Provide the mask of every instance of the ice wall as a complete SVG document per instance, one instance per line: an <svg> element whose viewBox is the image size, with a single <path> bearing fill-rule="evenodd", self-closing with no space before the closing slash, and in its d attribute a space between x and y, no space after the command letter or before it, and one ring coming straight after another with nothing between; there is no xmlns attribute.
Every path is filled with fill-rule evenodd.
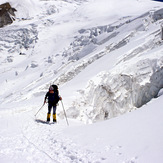
<svg viewBox="0 0 163 163"><path fill-rule="evenodd" d="M131 60L129 62L121 64L109 72L102 72L95 77L89 81L87 86L83 92L81 91L82 94L80 99L76 100L78 102L74 102L73 106L69 108L68 112L69 116L85 121L86 123L90 123L102 120L111 118L120 115L138 108L145 104L153 98L156 97L159 91L163 86L163 60L162 51L158 54L153 54L153 57L147 58L147 57L136 60L135 62ZM154 56L159 56L157 59ZM78 110L74 110L75 107Z"/></svg>

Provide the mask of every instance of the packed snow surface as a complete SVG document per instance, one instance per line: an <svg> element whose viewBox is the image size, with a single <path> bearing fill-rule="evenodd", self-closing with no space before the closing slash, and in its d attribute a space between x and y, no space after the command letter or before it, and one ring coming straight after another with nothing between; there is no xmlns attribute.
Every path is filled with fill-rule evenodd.
<svg viewBox="0 0 163 163"><path fill-rule="evenodd" d="M1 3L9 2L13 8L17 10L14 23L10 25L0 29L0 73L1 77L0 94L0 162L5 163L10 162L31 162L86 163L150 163L163 163L163 123L162 119L163 115L163 47L163 42L161 38L163 22L163 3L149 0L82 0L7 0L1 0ZM58 124L52 124L42 123L46 120L47 108L47 104L38 112L43 103L44 97L51 83L59 85L59 92L63 99L57 108L57 114ZM67 124L64 110L68 119L69 127Z"/></svg>

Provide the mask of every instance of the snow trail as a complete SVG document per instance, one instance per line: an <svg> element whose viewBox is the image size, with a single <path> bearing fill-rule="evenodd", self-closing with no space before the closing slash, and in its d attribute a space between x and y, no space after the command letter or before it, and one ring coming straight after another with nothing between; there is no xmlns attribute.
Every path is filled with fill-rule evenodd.
<svg viewBox="0 0 163 163"><path fill-rule="evenodd" d="M13 115L8 117L8 119L4 118L0 119L1 125L1 134L0 145L1 145L0 152L0 159L5 162L9 161L16 162L38 162L42 163L46 161L46 162L50 163L54 162L59 163L65 162L66 163L79 162L83 163L88 162L95 162L100 161L105 159L101 158L100 157L92 151L87 150L73 142L70 138L66 138L66 135L64 135L64 131L67 127L67 124L61 120L58 124L44 124L35 122L34 116L33 116L33 111L22 112L24 113L14 114Z"/></svg>

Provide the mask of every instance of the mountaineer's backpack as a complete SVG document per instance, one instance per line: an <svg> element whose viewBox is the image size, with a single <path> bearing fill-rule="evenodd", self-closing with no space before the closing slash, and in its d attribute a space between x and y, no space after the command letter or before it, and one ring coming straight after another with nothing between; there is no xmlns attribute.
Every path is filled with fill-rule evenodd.
<svg viewBox="0 0 163 163"><path fill-rule="evenodd" d="M46 95L48 98L48 103L50 103L54 105L56 105L58 102L60 98L59 96L58 87L57 85L51 85L49 88L49 93L48 91Z"/></svg>

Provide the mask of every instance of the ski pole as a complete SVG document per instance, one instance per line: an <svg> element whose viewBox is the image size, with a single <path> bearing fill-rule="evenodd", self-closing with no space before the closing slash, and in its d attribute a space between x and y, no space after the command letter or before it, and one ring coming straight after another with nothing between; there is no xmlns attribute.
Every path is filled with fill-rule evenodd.
<svg viewBox="0 0 163 163"><path fill-rule="evenodd" d="M35 115L36 116L43 107L45 104L45 102Z"/></svg>
<svg viewBox="0 0 163 163"><path fill-rule="evenodd" d="M68 125L69 125L66 114L62 100L61 101L64 112L67 124Z"/></svg>

